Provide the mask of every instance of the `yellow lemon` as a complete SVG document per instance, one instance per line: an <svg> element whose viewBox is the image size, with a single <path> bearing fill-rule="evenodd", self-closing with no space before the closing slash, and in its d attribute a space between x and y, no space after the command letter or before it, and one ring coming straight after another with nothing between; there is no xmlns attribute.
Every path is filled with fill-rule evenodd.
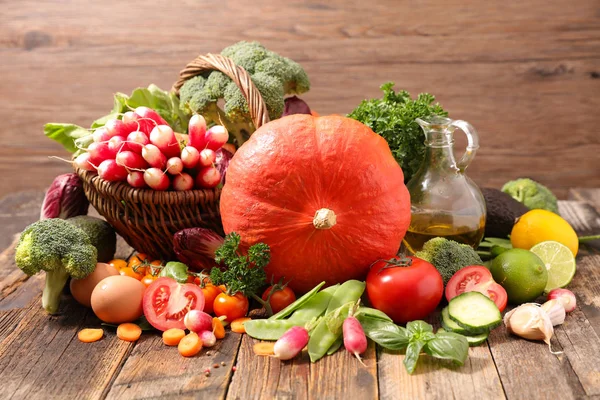
<svg viewBox="0 0 600 400"><path fill-rule="evenodd" d="M538 209L534 209L521 216L514 225L511 234L511 242L514 248L519 248L528 250L537 244L546 241L555 241L561 243L569 248L573 254L573 256L577 256L579 241L576 233L566 220L556 214L546 210Z"/></svg>

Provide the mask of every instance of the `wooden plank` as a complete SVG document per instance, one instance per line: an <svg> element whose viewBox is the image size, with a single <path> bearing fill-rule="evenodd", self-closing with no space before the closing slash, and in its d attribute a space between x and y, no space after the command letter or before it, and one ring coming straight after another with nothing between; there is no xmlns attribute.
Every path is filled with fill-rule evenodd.
<svg viewBox="0 0 600 400"><path fill-rule="evenodd" d="M311 363L306 350L298 357L292 360L283 362L274 358L256 356L253 352L253 345L258 341L244 334L237 361L237 371L233 377L227 397L229 399L255 399L268 398L285 399L358 398L365 399L378 398L377 368L375 346L371 343L363 359L366 367L360 364L353 355L342 349L333 355L325 357L316 363Z"/></svg>
<svg viewBox="0 0 600 400"><path fill-rule="evenodd" d="M121 365L133 344L119 340L114 333L105 331L106 335L101 341L90 344L80 343L76 337L78 331L85 327L99 327L99 322L92 312L69 298L63 300L62 315L48 316L41 307L40 297L36 297L28 306L18 325L0 344L0 379L3 383L0 387L0 398L24 398L35 399L58 398L77 398L96 399L101 397L114 374ZM11 312L21 313L18 309Z"/></svg>
<svg viewBox="0 0 600 400"><path fill-rule="evenodd" d="M168 347L163 344L160 334L153 332L138 341L113 383L107 395L107 399L160 398L197 398L224 399L233 372L232 368L235 362L241 338L240 334L228 332L226 338L217 342L213 348L203 349L199 355L189 358L185 358L180 355L176 347ZM255 371L246 371L245 375L256 377ZM204 372L208 367L211 371L210 376L205 376ZM214 368L215 363L218 367Z"/></svg>
<svg viewBox="0 0 600 400"><path fill-rule="evenodd" d="M0 91L11 94L0 99L0 119L4 122L0 134L0 196L13 191L46 187L56 174L69 171L69 164L47 159L48 155L66 156L59 146L43 137L41 126L48 121L69 121L84 125L110 110L114 91L130 92L134 87L154 82L168 89L180 69L199 53L216 52L239 39L258 40L275 50L302 63L311 78L313 89L303 97L321 114L350 112L363 98L379 96L379 84L391 80L414 94L425 91L435 93L453 117L468 120L480 131L482 147L468 174L480 184L497 187L522 171L550 185L563 197L571 184L600 186L600 173L580 160L593 160L600 149L591 126L598 126L597 99L600 65L599 17L595 0L580 0L574 8L569 0L512 2L498 7L483 1L396 2L389 0L370 2L350 2L335 0L322 3L293 0L274 6L267 0L249 3L235 0L214 8L210 21L203 21L203 30L193 29L206 7L205 2L187 2L183 7L169 7L165 1L156 6L169 8L168 20L152 7L140 7L134 3L109 0L102 2L70 1L60 5L27 0L3 4L0 28L1 72ZM17 132L28 140L14 140ZM157 36L156 26L164 27Z"/></svg>

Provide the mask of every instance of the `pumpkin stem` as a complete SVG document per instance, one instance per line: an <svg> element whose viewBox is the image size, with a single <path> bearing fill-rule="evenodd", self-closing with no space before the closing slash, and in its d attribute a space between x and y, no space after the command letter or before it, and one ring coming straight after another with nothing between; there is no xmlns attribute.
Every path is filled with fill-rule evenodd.
<svg viewBox="0 0 600 400"><path fill-rule="evenodd" d="M316 229L329 229L336 225L337 221L336 215L331 209L323 208L316 211L313 221L313 224Z"/></svg>

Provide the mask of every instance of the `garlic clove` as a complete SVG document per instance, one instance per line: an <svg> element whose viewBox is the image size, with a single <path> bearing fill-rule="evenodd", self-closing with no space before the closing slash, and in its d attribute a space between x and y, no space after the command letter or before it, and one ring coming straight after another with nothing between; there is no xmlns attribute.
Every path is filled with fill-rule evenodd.
<svg viewBox="0 0 600 400"><path fill-rule="evenodd" d="M504 322L509 333L511 333L526 339L543 341L550 346L550 340L554 332L552 322L546 311L541 308L538 304L530 303L525 303L507 313L504 318Z"/></svg>
<svg viewBox="0 0 600 400"><path fill-rule="evenodd" d="M559 325L563 323L565 319L566 315L566 311L563 305L560 300L556 299L552 299L543 304L541 307L547 314L551 321L553 326Z"/></svg>

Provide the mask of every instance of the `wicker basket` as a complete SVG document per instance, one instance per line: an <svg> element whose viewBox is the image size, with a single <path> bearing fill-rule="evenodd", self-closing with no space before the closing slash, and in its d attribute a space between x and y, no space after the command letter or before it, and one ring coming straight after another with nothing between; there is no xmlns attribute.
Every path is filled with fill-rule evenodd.
<svg viewBox="0 0 600 400"><path fill-rule="evenodd" d="M96 173L76 169L77 174L82 178L85 193L90 202L97 210L133 248L154 258L167 259L173 258L173 234L179 230L192 227L204 227L223 233L219 209L220 189L181 191L157 191L146 189L136 189L123 182L108 182L98 177ZM177 93L186 80L209 71L218 70L230 77L242 91L248 102L251 116L256 129L269 121L268 112L260 93L252 82L248 73L229 59L219 55L208 54L196 58L181 71L179 79L171 89Z"/></svg>

